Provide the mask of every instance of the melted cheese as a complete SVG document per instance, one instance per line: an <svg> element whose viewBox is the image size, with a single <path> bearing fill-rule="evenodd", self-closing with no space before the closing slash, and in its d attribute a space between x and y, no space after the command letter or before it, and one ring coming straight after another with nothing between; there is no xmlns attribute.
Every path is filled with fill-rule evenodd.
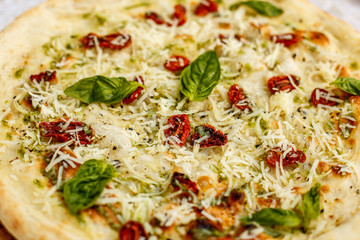
<svg viewBox="0 0 360 240"><path fill-rule="evenodd" d="M350 104L329 96L324 97L340 102L338 107L321 106L315 109L309 102L310 94L315 87L333 88L328 84L338 76L337 66L343 64L344 58L337 50L330 37L330 47L321 47L305 40L293 50L272 42L253 25L266 25L273 33L292 32L291 26L279 25L264 17L248 15L243 8L232 12L221 6L220 17L209 16L202 18L189 15L186 24L179 28L156 24L138 17L144 8L129 10L128 14L109 14L107 22L98 28L98 34L109 34L123 21L123 31L133 36L131 46L118 52L101 49L95 39L95 49L84 50L80 48L78 39L72 39L70 35L82 36L94 30L90 19L86 20L86 28L82 31L70 30L68 35L56 36L51 40L48 54L55 59L69 54L74 60L60 58L54 68L58 74L58 84L28 82L18 89L21 93L14 101L14 105L23 115L30 112L20 102L26 96L31 96L33 108L38 109L34 117L36 124L61 118L67 119L68 125L73 118L82 121L94 128L97 140L88 146L77 146L72 149L76 157L63 153L61 149L79 142L78 138L60 145L42 141L37 129L25 129L28 139L21 139L21 144L27 149L46 147L54 153L44 171L48 172L60 163L56 185L50 189L46 198L42 196L45 210L50 212L52 202L48 200L63 183L62 174L66 169L91 159L104 159L115 166L118 174L104 191L96 204L119 204L121 223L131 219L147 222L156 217L164 227L189 223L197 217L191 208L197 204L175 198L182 192L165 195L172 173L180 169L194 181L205 175L217 180L225 179L226 187L220 195L228 196L232 189L242 188L248 201L243 215L251 214L259 209L256 199L260 197L275 197L279 199L281 208L294 209L301 200L301 195L293 189L299 188L308 189L317 181L322 181L329 173L318 173L318 166L321 161L332 166L340 165L343 172L359 175L351 159L351 151L334 129L329 129L330 113L338 113L350 120L354 120ZM222 79L205 102L188 102L187 98L180 99L180 77L164 69L163 63L174 54L184 55L192 61L203 52L215 48L221 49L219 57L222 70ZM65 95L63 90L80 79L98 74L112 77L125 76L129 81L140 75L144 77L146 89L139 99L130 105L82 104L78 101ZM164 132L168 118L177 114L188 114L192 127L208 123L227 134L229 142L223 147L201 149L197 143L192 147L188 141L182 148L176 145L179 139L165 137ZM286 153L294 149L306 152L307 161L296 168L284 168L280 162L273 170L264 160L264 153L275 147L280 147ZM294 91L278 93L271 95L267 88L267 80L274 76L291 74L301 77L300 84ZM243 113L238 109L232 107L226 94L232 84L240 84L253 106L253 111ZM194 199L196 203L206 209L216 200L217 191L206 191L202 199ZM169 2L163 2L158 6L151 6L163 13L173 8ZM252 238L261 233L263 229L259 228L254 232L243 232L241 238ZM331 227L323 223L313 227L315 232L321 232ZM126 1L119 1L112 11L126 8ZM219 219L203 210L202 215L214 222ZM218 38L220 32L229 36L224 45ZM229 23L232 29L222 29L218 27L220 23ZM246 39L239 41L232 37L236 34L244 35ZM68 50L64 47L68 42L73 48ZM185 6L190 10L191 3L186 1ZM97 9L107 15L109 10ZM2 113L1 118L5 117L10 110ZM350 124L341 128L354 128ZM77 10L83 15L87 10ZM31 159L35 155L24 155ZM115 39L116 43L125 39Z"/></svg>

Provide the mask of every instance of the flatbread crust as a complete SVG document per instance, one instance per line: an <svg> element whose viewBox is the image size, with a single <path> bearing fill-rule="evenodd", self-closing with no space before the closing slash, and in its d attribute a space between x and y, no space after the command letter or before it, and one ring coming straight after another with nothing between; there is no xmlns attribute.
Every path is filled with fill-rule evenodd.
<svg viewBox="0 0 360 240"><path fill-rule="evenodd" d="M14 92L14 87L19 86L20 82L14 79L9 80L8 76L12 74L15 68L24 63L32 65L40 64L33 62L34 58L28 61L29 56L34 54L31 50L47 42L50 35L63 34L67 32L67 28L75 27L82 28L75 25L76 17L72 17L71 13L78 8L91 8L96 5L109 6L116 4L117 0L105 0L100 2L95 0L50 0L27 12L17 19L0 34L0 50L2 57L0 61L1 76L0 81L4 87L0 88L1 103L13 96ZM60 210L61 217L57 219L50 219L31 203L31 190L21 183L27 179L15 180L11 178L12 170L7 162L0 162L0 218L6 228L18 239L24 240L79 239L111 239L115 236L99 226L97 236L89 235L83 226L74 220L69 220L65 212ZM277 0L276 3L290 15L295 15L304 20L304 26L321 26L335 37L341 50L355 59L360 59L360 34L347 24L331 16L304 0ZM354 239L358 239L360 219L360 214L357 210L352 217L329 232L317 238L319 239ZM1 156L13 155L16 149L8 146ZM360 157L360 145L356 141L354 155ZM355 139L360 139L360 129L356 129L353 134ZM336 179L332 183L335 187L337 183ZM353 204L359 206L360 200ZM31 179L31 173L27 178ZM356 163L358 168L360 163Z"/></svg>
<svg viewBox="0 0 360 240"><path fill-rule="evenodd" d="M8 232L5 228L5 227L1 225L0 228L0 239L5 240L14 240L14 239Z"/></svg>

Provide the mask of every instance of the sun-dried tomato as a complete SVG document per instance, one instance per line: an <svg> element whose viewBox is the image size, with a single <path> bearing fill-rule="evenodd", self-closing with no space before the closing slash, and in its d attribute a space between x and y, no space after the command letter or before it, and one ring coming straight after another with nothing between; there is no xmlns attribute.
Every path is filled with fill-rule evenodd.
<svg viewBox="0 0 360 240"><path fill-rule="evenodd" d="M221 43L225 45L229 44L228 43L229 36L223 34L219 34L218 37L219 38ZM238 41L243 41L241 40L245 39L242 35L238 34L234 34L236 35L232 35L234 36L232 37Z"/></svg>
<svg viewBox="0 0 360 240"><path fill-rule="evenodd" d="M168 127L168 128L164 130L164 133L167 138L172 137L174 141L175 142L181 147L183 146L190 133L190 122L188 117L185 113L181 115L175 115L169 118L167 123Z"/></svg>
<svg viewBox="0 0 360 240"><path fill-rule="evenodd" d="M40 83L41 81L48 82L52 82L56 80L56 71L44 71L46 72L42 72L36 75L32 75L31 74L30 79L32 82L36 82Z"/></svg>
<svg viewBox="0 0 360 240"><path fill-rule="evenodd" d="M234 37L236 40L241 41L245 39L245 37L239 34L235 34Z"/></svg>
<svg viewBox="0 0 360 240"><path fill-rule="evenodd" d="M233 105L237 107L238 109L243 110L247 109L251 111L251 107L249 106L249 102L247 97L243 92L243 90L239 85L235 84L231 86L228 92L228 96Z"/></svg>
<svg viewBox="0 0 360 240"><path fill-rule="evenodd" d="M218 37L219 38L221 43L225 45L227 45L228 36L222 35L224 34L219 34Z"/></svg>
<svg viewBox="0 0 360 240"><path fill-rule="evenodd" d="M185 174L177 172L174 172L171 183L175 191L177 191L181 189L181 188L185 188L187 191L191 191L192 192L196 195L198 195L199 191L197 184L189 179Z"/></svg>
<svg viewBox="0 0 360 240"><path fill-rule="evenodd" d="M73 139L79 141L81 145L87 145L92 143L93 139L93 131L91 127L84 124L85 123L75 121L71 121L68 126L66 121L62 120L58 120L53 122L43 122L39 124L40 134L43 137L51 138L55 139L60 142L65 142L69 141Z"/></svg>
<svg viewBox="0 0 360 240"><path fill-rule="evenodd" d="M171 17L172 20L176 20L177 22L177 26L181 26L185 24L187 19L186 16L186 8L182 5L181 4L177 4L174 8L174 12ZM151 11L147 11L144 18L149 19L156 23L156 24L161 25L165 24L170 27L174 25L170 22L165 21L162 16L161 16L155 12Z"/></svg>
<svg viewBox="0 0 360 240"><path fill-rule="evenodd" d="M288 33L276 35L272 35L271 37L271 41L276 43L280 43L284 45L285 47L289 47L298 43L302 41L303 37L301 33L296 32L294 33Z"/></svg>
<svg viewBox="0 0 360 240"><path fill-rule="evenodd" d="M185 68L190 64L190 60L183 56L175 55L174 55L169 58L169 59L165 61L164 66L166 69L174 73L176 73L181 71Z"/></svg>
<svg viewBox="0 0 360 240"><path fill-rule="evenodd" d="M128 47L131 43L131 36L126 34L119 33L115 33L113 34L107 35L101 38L99 43L100 47L104 48L117 49L122 49Z"/></svg>
<svg viewBox="0 0 360 240"><path fill-rule="evenodd" d="M143 87L139 86L131 95L126 98L122 100L124 104L129 104L136 100L140 95L143 89ZM135 77L134 81L136 81L144 85L144 80L142 76L138 76L136 77Z"/></svg>
<svg viewBox="0 0 360 240"><path fill-rule="evenodd" d="M285 151L278 147L272 149L267 153L266 158L267 163L272 167L276 167L276 163L280 163L282 157L282 166L284 167L292 164L303 163L305 162L306 158L306 157L305 153L299 150L291 150L287 152L285 157L282 156L285 152Z"/></svg>
<svg viewBox="0 0 360 240"><path fill-rule="evenodd" d="M289 92L295 89L294 84L297 86L299 85L299 78L295 76L291 75L290 74L291 80L290 80L289 76L284 75L282 76L277 76L273 77L268 80L268 87L271 93L273 94L277 92L287 91Z"/></svg>
<svg viewBox="0 0 360 240"><path fill-rule="evenodd" d="M176 19L177 21L177 26L181 26L185 24L187 19L186 16L186 9L183 5L179 4L176 4L174 8L174 12L172 16L172 19Z"/></svg>
<svg viewBox="0 0 360 240"><path fill-rule="evenodd" d="M144 228L141 223L133 221L128 221L128 222L124 224L121 228L119 232L119 240L147 240L148 238L148 236Z"/></svg>
<svg viewBox="0 0 360 240"><path fill-rule="evenodd" d="M84 46L86 48L94 48L95 46L95 39L97 39L100 48L106 48L110 49L119 50L127 47L131 44L132 40L130 35L119 33L115 33L104 36L98 36L97 34L93 33L89 33L88 35L80 39L80 41Z"/></svg>
<svg viewBox="0 0 360 240"><path fill-rule="evenodd" d="M147 13L146 11L145 18L148 19L149 19L155 22L156 24L161 25L165 23L165 20L158 14L154 12L150 11L148 11Z"/></svg>
<svg viewBox="0 0 360 240"><path fill-rule="evenodd" d="M196 8L194 13L198 16L205 16L212 12L217 12L218 10L218 8L217 3L211 0L203 0Z"/></svg>
<svg viewBox="0 0 360 240"><path fill-rule="evenodd" d="M348 172L346 172L342 171L342 167L338 165L336 166L332 166L331 169L332 173L337 176L344 177L348 176L349 175L351 174Z"/></svg>
<svg viewBox="0 0 360 240"><path fill-rule="evenodd" d="M311 101L312 105L316 107L320 104L322 105L333 106L337 105L338 103L337 101L333 101L334 99L338 99L338 97L333 95L326 90L325 89L317 88L315 89L314 89L311 95Z"/></svg>
<svg viewBox="0 0 360 240"><path fill-rule="evenodd" d="M220 146L225 145L228 141L227 136L223 134L220 130L216 130L213 126L206 124L195 127L195 131L193 135L191 137L191 143L192 145L200 139L202 139L199 143L201 148L206 147L216 146Z"/></svg>
<svg viewBox="0 0 360 240"><path fill-rule="evenodd" d="M84 46L84 47L88 49L96 47L95 46L95 39L99 39L101 37L94 33L90 33L84 37L80 39L80 41Z"/></svg>

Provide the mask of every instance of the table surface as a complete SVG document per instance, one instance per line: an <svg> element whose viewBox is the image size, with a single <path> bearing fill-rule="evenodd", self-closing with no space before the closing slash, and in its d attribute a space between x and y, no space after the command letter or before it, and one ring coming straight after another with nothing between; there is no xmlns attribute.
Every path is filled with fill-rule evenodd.
<svg viewBox="0 0 360 240"><path fill-rule="evenodd" d="M360 18L360 0L308 0L333 15L344 20L352 25L360 32L360 21L356 21ZM40 3L46 0L0 0L0 30L2 29L12 21L13 21L15 17L19 15L25 11L35 6Z"/></svg>

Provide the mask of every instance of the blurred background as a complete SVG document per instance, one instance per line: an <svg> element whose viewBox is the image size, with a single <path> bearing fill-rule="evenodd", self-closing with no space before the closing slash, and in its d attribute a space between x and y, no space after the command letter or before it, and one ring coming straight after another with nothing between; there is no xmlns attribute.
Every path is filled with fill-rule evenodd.
<svg viewBox="0 0 360 240"><path fill-rule="evenodd" d="M360 0L308 0L311 2L333 15L344 20L352 25L360 32L360 21L358 21L360 18ZM7 25L17 16L28 9L35 6L40 3L46 0L0 0L0 30L4 28ZM291 1L297 1L293 0Z"/></svg>

